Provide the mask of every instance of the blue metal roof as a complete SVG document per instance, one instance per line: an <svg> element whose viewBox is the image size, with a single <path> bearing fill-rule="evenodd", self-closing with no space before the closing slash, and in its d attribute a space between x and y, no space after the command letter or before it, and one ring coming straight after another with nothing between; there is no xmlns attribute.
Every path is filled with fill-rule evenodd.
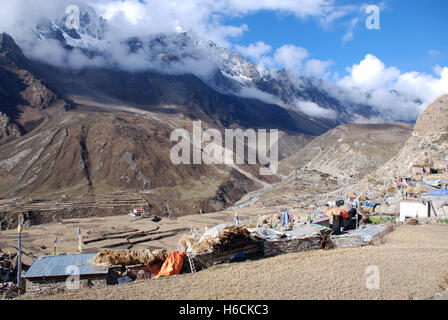
<svg viewBox="0 0 448 320"><path fill-rule="evenodd" d="M34 263L26 273L24 277L25 279L30 278L59 277L67 277L75 273L81 275L105 275L108 273L108 269L103 269L95 267L89 262L96 254L77 254L75 255L66 255L46 256L40 257L34 261ZM75 267L79 268L77 271Z"/></svg>

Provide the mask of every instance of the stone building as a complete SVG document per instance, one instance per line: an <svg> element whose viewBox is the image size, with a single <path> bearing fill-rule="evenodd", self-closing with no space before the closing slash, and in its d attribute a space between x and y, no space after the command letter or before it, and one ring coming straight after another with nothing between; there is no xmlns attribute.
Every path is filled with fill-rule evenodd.
<svg viewBox="0 0 448 320"><path fill-rule="evenodd" d="M83 288L106 286L109 281L110 273L109 269L101 269L93 266L90 262L96 254L77 254L75 255L67 255L45 256L37 258L33 264L23 277L25 281L27 295L34 295L49 294L71 290L75 290Z"/></svg>
<svg viewBox="0 0 448 320"><path fill-rule="evenodd" d="M430 174L433 172L432 165L431 163L425 163L423 164L416 164L411 167L411 174L413 178L424 175L425 174Z"/></svg>

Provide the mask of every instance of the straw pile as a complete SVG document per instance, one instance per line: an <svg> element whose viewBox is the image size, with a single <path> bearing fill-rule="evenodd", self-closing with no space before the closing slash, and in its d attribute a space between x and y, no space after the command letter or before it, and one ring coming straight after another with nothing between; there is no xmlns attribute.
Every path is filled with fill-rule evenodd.
<svg viewBox="0 0 448 320"><path fill-rule="evenodd" d="M120 265L124 266L129 265L139 265L137 264L149 265L157 263L163 263L167 257L167 253L165 249L152 251L150 250L116 250L104 249L97 254L92 260L93 264L100 267L108 267L116 265Z"/></svg>
<svg viewBox="0 0 448 320"><path fill-rule="evenodd" d="M359 198L360 203L361 202L365 202L369 200L365 195L361 195Z"/></svg>
<svg viewBox="0 0 448 320"><path fill-rule="evenodd" d="M213 239L211 246L214 252L222 252L226 251L240 248L248 245L254 241L250 238L250 233L245 227L235 226L231 226L223 229L219 234L217 238Z"/></svg>
<svg viewBox="0 0 448 320"><path fill-rule="evenodd" d="M270 217L267 215L263 215L260 219L260 224L262 225L266 224L270 224Z"/></svg>
<svg viewBox="0 0 448 320"><path fill-rule="evenodd" d="M187 242L191 242L192 248L195 252L203 252L207 251L216 252L223 252L236 249L247 246L249 244L254 243L250 236L250 232L248 231L246 227L236 226L230 226L225 228L220 232L216 238L209 237L205 237L201 242L193 243L193 237L190 235L184 235L179 242L180 246L186 248L187 246Z"/></svg>
<svg viewBox="0 0 448 320"><path fill-rule="evenodd" d="M194 242L194 235L190 233L188 234L184 234L180 239L178 243L179 245L179 250L182 251L187 251L188 247L188 243L193 244Z"/></svg>
<svg viewBox="0 0 448 320"><path fill-rule="evenodd" d="M260 225L262 226L266 225L270 227L274 227L273 226L272 224L276 225L280 223L282 221L283 215L279 213L276 213L272 214L267 214L262 216L259 221Z"/></svg>
<svg viewBox="0 0 448 320"><path fill-rule="evenodd" d="M407 189L407 193L410 194L419 195L423 194L427 192L425 189L414 187L408 187Z"/></svg>

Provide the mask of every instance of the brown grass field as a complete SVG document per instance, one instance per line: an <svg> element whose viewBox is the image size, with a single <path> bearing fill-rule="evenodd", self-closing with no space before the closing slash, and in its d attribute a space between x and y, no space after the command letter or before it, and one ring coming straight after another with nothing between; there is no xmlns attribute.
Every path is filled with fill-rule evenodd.
<svg viewBox="0 0 448 320"><path fill-rule="evenodd" d="M114 286L98 289L89 289L52 296L40 297L40 299L76 299L80 300L109 299L118 300L133 299L156 300L172 299L213 300L227 299L256 300L270 299L295 300L310 299L315 300L338 299L423 299L431 297L445 289L448 285L448 225L419 225L415 226L405 225L384 237L382 244L360 248L310 252L282 255L271 258L228 264L218 265L194 274L186 274L154 280L142 281L120 286ZM366 279L371 274L366 273L366 268L372 265L378 266L380 273L380 289L366 289Z"/></svg>

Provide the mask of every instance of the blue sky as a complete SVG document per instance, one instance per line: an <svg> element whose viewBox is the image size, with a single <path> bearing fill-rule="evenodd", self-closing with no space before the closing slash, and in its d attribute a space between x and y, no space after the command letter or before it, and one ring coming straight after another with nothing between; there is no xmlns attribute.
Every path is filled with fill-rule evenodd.
<svg viewBox="0 0 448 320"><path fill-rule="evenodd" d="M382 3L374 2L367 3L382 6L380 13L380 30L370 30L366 28L365 21L369 15L363 11L359 10L334 22L328 27L323 27L316 18L310 17L303 19L298 19L295 15L264 10L237 18L225 19L228 24L248 24L248 30L242 35L231 40L233 44L245 46L260 41L272 46L274 50L286 44L292 44L307 49L311 58L322 60L332 59L334 63L328 70L337 71L341 76L346 73L345 68L362 60L367 53L371 53L380 59L388 66L394 66L404 72L413 71L432 73L435 65L448 65L448 43L447 39L448 25L448 0L390 0ZM352 19L357 17L359 21L354 29L354 38L350 41L343 41L344 36L348 29L348 25ZM348 4L357 4L357 1L344 1Z"/></svg>

